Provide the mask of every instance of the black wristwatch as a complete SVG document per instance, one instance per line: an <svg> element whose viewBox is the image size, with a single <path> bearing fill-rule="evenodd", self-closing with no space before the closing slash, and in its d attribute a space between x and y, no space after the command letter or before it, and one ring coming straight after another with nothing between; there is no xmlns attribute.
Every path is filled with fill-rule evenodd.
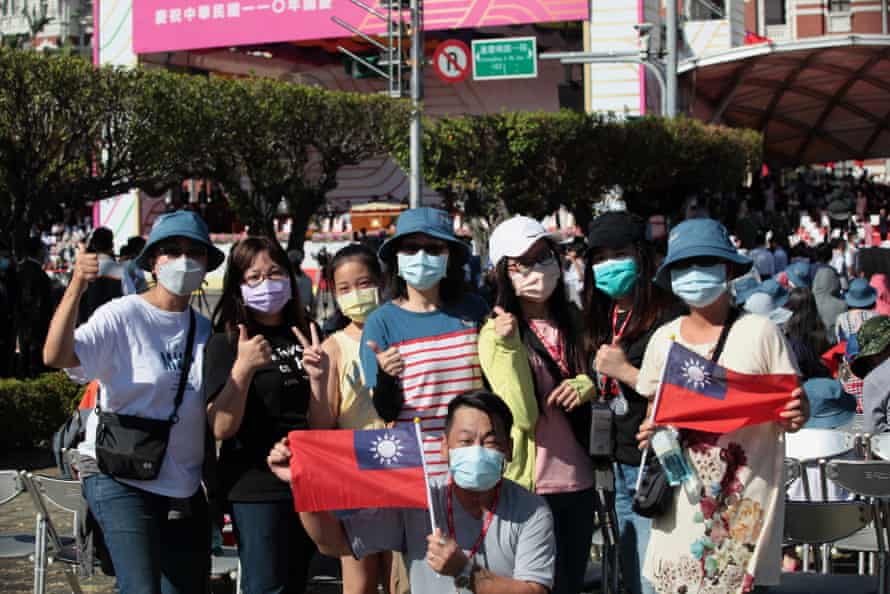
<svg viewBox="0 0 890 594"><path fill-rule="evenodd" d="M454 584L457 590L471 590L472 582L472 575L475 567L472 561L468 560L461 572L454 578Z"/></svg>

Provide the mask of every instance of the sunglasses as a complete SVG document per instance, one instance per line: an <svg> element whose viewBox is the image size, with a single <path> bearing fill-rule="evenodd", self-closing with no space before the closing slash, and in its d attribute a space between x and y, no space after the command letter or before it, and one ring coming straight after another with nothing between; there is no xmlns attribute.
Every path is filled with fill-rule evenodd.
<svg viewBox="0 0 890 594"><path fill-rule="evenodd" d="M447 252L448 248L447 244L443 243L429 243L410 241L410 240L401 244L398 248L398 252L409 255L413 255L421 251L431 255L440 255Z"/></svg>
<svg viewBox="0 0 890 594"><path fill-rule="evenodd" d="M199 244L189 244L186 248L175 242L170 244L163 244L158 246L157 250L158 256L162 255L174 259L178 258L184 255L190 258L199 259L208 256L208 250L206 246Z"/></svg>
<svg viewBox="0 0 890 594"><path fill-rule="evenodd" d="M517 272L525 276L533 268L538 265L546 266L550 265L556 261L556 256L551 250L547 250L532 258L525 257L514 259L508 263L507 270L513 272Z"/></svg>

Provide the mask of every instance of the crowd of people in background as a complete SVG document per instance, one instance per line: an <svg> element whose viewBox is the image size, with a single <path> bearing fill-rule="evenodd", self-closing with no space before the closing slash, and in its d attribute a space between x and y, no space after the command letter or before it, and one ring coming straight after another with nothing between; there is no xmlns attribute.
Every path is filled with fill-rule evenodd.
<svg viewBox="0 0 890 594"><path fill-rule="evenodd" d="M132 238L116 252L110 230L68 231L53 245L33 235L17 260L0 244L0 315L18 330L1 341L0 375L31 376L48 368L63 368L77 381L96 382L100 392L75 463L89 506L108 545L121 593L166 594L204 592L213 525L225 513L232 517L245 593L302 592L316 551L340 557L344 593L448 592L577 594L583 589L597 507L615 509L622 585L628 592L742 592L779 583L781 571L797 567L793 551L781 550L783 434L805 427L838 427L860 413L866 432L890 431L890 262L879 248L888 246L887 190L862 178L833 178L806 171L791 181L764 175L742 202L699 197L688 200L683 216L644 219L622 209L598 214L584 234L559 232L521 215L494 226L484 246L461 239L448 212L429 207L405 210L385 241L362 239L316 258L320 265L314 286L300 250L285 251L274 238L245 235L226 256L214 245L202 217L186 210L158 218L147 239ZM777 420L719 435L683 431L681 444L703 485L700 501L692 503L678 488L666 513L653 519L638 513L632 502L655 429L649 418L669 349L674 342L728 369L747 374L794 374L801 380ZM443 522L434 527L424 512L375 510L295 514L290 484L288 432L320 429L361 430L409 425L419 418L433 505ZM123 417L170 421L155 475L140 477L106 439ZM190 300L210 270L225 269L222 291L210 318L194 313ZM47 249L70 263L61 295L48 274ZM610 418L607 451L594 444L595 415ZM597 483L605 473L615 482L611 499L597 497ZM72 256L70 240L86 242Z"/></svg>

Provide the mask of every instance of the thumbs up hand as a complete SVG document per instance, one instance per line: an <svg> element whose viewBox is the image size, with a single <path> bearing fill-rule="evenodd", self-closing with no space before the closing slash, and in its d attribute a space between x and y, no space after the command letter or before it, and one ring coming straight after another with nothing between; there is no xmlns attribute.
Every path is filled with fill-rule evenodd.
<svg viewBox="0 0 890 594"><path fill-rule="evenodd" d="M85 244L80 243L76 254L72 279L72 283L83 291L85 291L89 283L96 279L99 273L99 266L98 255L95 253L88 252Z"/></svg>
<svg viewBox="0 0 890 594"><path fill-rule="evenodd" d="M249 374L252 374L262 367L272 362L272 348L270 344L263 336L259 334L249 339L245 325L239 324L239 335L237 349L237 354L235 365Z"/></svg>
<svg viewBox="0 0 890 594"><path fill-rule="evenodd" d="M395 377L399 376L404 369L404 364L400 354L396 347L392 347L382 352L379 346L374 340L369 340L366 344L375 354L378 362L378 366L388 375Z"/></svg>
<svg viewBox="0 0 890 594"><path fill-rule="evenodd" d="M496 334L502 338L508 338L516 331L517 325L516 317L514 315L507 312L499 306L497 306L493 309L495 329Z"/></svg>

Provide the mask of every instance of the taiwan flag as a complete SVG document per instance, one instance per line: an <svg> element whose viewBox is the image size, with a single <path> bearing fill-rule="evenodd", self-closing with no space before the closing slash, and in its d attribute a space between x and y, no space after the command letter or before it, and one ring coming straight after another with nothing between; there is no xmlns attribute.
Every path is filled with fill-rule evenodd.
<svg viewBox="0 0 890 594"><path fill-rule="evenodd" d="M797 376L793 374L759 375L743 374L726 369L674 342L670 349L656 401L655 423L706 432L723 434L751 425L780 420L779 414L790 399L791 392L799 385Z"/></svg>
<svg viewBox="0 0 890 594"><path fill-rule="evenodd" d="M410 424L389 429L373 430L315 430L293 431L287 435L291 452L291 484L296 512L303 512L373 508L428 508L422 455L415 429Z"/></svg>

